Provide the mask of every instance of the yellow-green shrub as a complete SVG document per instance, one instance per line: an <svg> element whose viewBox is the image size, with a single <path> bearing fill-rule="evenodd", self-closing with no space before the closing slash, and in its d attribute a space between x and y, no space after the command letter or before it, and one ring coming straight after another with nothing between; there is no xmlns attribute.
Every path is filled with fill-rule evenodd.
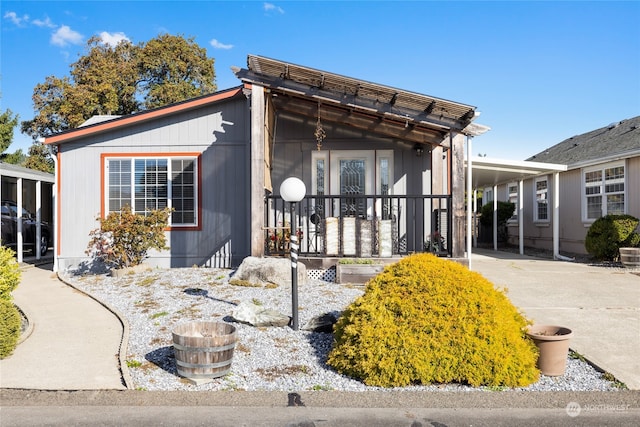
<svg viewBox="0 0 640 427"><path fill-rule="evenodd" d="M502 292L498 290L480 274L470 271L462 265L427 254L416 254L405 258L390 266L367 283L365 293L345 310L334 327L335 341L327 363L341 373L361 380L367 385L389 387L420 384L457 382L477 386L526 386L538 380L539 372L536 367L537 351L533 343L526 338L524 330L528 323Z"/></svg>
<svg viewBox="0 0 640 427"><path fill-rule="evenodd" d="M0 247L0 299L7 300L12 300L11 292L18 286L20 279L20 274L19 265L15 257L15 252L8 248Z"/></svg>
<svg viewBox="0 0 640 427"><path fill-rule="evenodd" d="M11 354L16 347L20 332L21 322L21 317L18 310L11 301L4 299L0 299L0 359L3 359Z"/></svg>

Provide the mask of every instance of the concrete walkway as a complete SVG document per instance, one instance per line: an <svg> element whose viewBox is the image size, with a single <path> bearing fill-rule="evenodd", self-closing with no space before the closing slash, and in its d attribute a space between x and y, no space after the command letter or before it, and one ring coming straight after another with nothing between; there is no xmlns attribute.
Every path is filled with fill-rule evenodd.
<svg viewBox="0 0 640 427"><path fill-rule="evenodd" d="M574 336L570 342L570 347L594 364L613 375L633 390L640 390L640 271L542 259L488 250L473 250L471 269L480 273L496 285L508 289L507 294L511 301L524 312L527 317L536 323L564 326L573 330Z"/></svg>
<svg viewBox="0 0 640 427"><path fill-rule="evenodd" d="M49 390L73 390L124 389L118 356L123 335L123 326L115 315L94 300L59 281L51 269L51 264L37 266L25 266L22 270L21 282L14 292L14 301L28 316L32 329L29 336L20 343L12 355L0 361L0 388L19 388Z"/></svg>

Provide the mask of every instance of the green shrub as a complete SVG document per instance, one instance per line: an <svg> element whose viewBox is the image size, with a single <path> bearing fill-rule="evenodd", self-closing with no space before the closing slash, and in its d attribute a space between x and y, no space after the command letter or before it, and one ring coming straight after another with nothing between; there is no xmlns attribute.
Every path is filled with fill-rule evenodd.
<svg viewBox="0 0 640 427"><path fill-rule="evenodd" d="M512 217L515 211L515 204L510 202L498 201L497 206L497 222L498 226L505 225L508 220ZM489 226L493 226L493 202L489 202L481 207L481 211L480 222L482 225Z"/></svg>
<svg viewBox="0 0 640 427"><path fill-rule="evenodd" d="M616 260L619 256L619 247L636 247L640 245L640 235L635 231L640 221L636 218L630 215L607 215L594 221L588 229L585 241L585 247L588 253L601 260Z"/></svg>
<svg viewBox="0 0 640 427"><path fill-rule="evenodd" d="M17 344L20 332L21 324L21 317L19 312L12 302L5 299L0 299L0 360L12 354Z"/></svg>
<svg viewBox="0 0 640 427"><path fill-rule="evenodd" d="M11 292L16 288L20 281L20 272L19 265L15 257L15 252L8 248L0 247L0 299L6 300L10 301L12 299Z"/></svg>
<svg viewBox="0 0 640 427"><path fill-rule="evenodd" d="M509 301L504 293L495 289L493 285L482 276L457 263L438 258L431 254L422 253L409 256L390 266L367 283L365 293L348 307L334 326L335 340L327 362L340 373L362 380L366 385L390 387L420 384L457 382L478 386L525 386L538 380L539 372L536 367L537 350L524 331L528 322Z"/></svg>
<svg viewBox="0 0 640 427"><path fill-rule="evenodd" d="M114 268L121 268L139 265L146 258L148 249L167 250L164 230L168 225L168 220L171 210L167 208L160 210L148 210L145 215L132 213L131 208L127 205L122 208L120 212L112 212L105 218L96 218L100 223L100 228L91 231L89 244L86 253L102 261L107 265Z"/></svg>

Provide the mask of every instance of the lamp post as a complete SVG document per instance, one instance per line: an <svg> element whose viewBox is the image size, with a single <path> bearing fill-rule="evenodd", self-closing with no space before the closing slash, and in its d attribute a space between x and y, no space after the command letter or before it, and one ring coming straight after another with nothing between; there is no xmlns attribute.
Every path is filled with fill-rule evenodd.
<svg viewBox="0 0 640 427"><path fill-rule="evenodd" d="M290 245L291 269L292 305L292 330L298 330L298 294L297 271L298 245L295 211L295 203L299 202L304 198L306 190L305 184L299 179L295 177L289 177L283 181L280 187L280 194L284 201L290 203L291 218Z"/></svg>

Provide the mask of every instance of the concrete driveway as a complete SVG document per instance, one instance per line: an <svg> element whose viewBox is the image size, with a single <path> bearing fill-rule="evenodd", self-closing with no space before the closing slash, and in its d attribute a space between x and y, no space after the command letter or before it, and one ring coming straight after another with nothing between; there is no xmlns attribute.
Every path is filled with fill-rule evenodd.
<svg viewBox="0 0 640 427"><path fill-rule="evenodd" d="M477 249L472 255L471 269L480 273L496 285L508 289L507 294L513 303L523 311L525 315L536 323L565 326L573 330L574 334L569 346L601 369L612 374L631 389L640 391L640 270L633 270L535 258L505 252Z"/></svg>

